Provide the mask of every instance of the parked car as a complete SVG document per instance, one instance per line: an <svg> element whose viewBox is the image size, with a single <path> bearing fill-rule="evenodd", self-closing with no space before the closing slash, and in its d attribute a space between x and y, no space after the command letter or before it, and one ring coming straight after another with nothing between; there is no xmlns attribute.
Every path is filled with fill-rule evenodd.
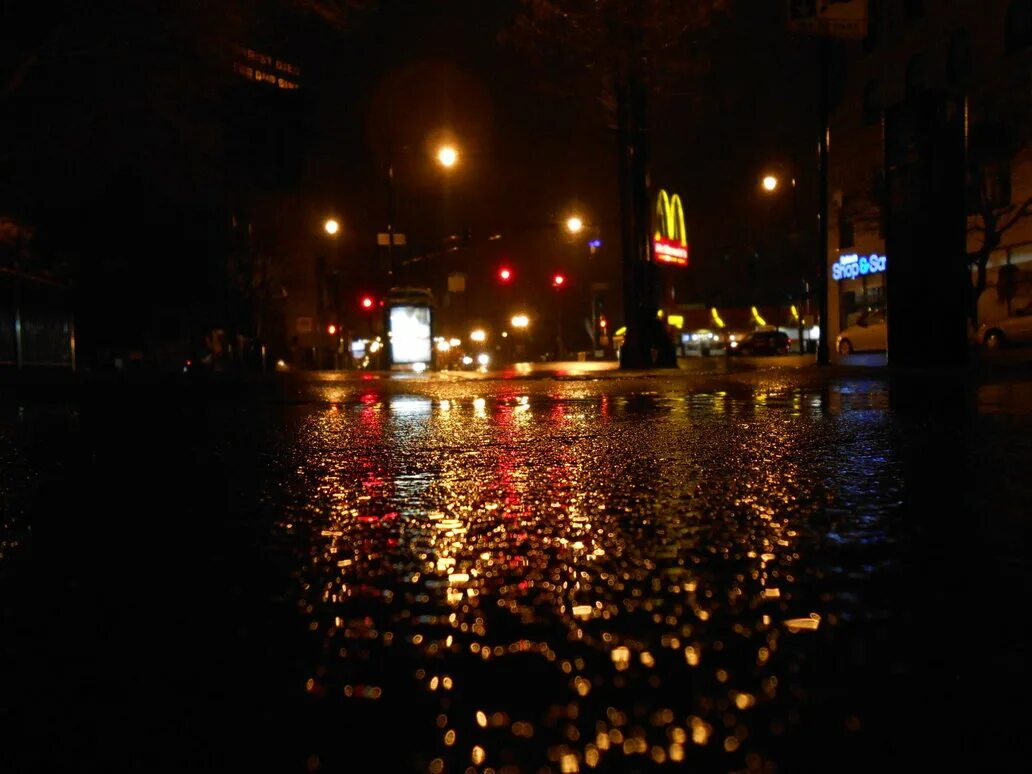
<svg viewBox="0 0 1032 774"><path fill-rule="evenodd" d="M1026 306L1016 309L1011 317L982 324L979 329L978 338L986 347L993 349L1009 344L1015 344L1032 343L1032 300Z"/></svg>
<svg viewBox="0 0 1032 774"><path fill-rule="evenodd" d="M786 333L776 330L761 330L749 333L743 338L729 342L728 354L747 355L783 355L788 353L791 344L791 340Z"/></svg>
<svg viewBox="0 0 1032 774"><path fill-rule="evenodd" d="M846 355L856 352L885 351L887 347L887 329L886 316L884 310L876 310L861 314L854 324L847 327L836 337L836 348L839 354Z"/></svg>

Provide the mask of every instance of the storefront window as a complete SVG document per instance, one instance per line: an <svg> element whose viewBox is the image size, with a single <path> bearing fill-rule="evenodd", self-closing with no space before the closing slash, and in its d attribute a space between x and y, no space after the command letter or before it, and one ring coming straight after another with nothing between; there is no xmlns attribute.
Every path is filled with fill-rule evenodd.
<svg viewBox="0 0 1032 774"><path fill-rule="evenodd" d="M840 329L844 329L854 324L861 315L876 312L883 312L885 308L885 300L884 285L880 277L865 277L861 279L848 281L849 288L840 287Z"/></svg>

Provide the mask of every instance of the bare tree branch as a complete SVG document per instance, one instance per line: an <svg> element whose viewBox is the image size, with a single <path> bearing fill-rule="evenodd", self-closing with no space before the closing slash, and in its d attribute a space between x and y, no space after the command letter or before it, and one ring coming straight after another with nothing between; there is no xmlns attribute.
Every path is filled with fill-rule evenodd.
<svg viewBox="0 0 1032 774"><path fill-rule="evenodd" d="M351 14L355 11L365 10L372 6L375 0L291 0L292 4L300 10L314 14L332 26L338 28L343 28L349 20Z"/></svg>
<svg viewBox="0 0 1032 774"><path fill-rule="evenodd" d="M998 228L998 232L1001 236L1010 229L1019 221L1028 215L1032 209L1032 197L1030 195L1014 213L1012 217L1004 224Z"/></svg>

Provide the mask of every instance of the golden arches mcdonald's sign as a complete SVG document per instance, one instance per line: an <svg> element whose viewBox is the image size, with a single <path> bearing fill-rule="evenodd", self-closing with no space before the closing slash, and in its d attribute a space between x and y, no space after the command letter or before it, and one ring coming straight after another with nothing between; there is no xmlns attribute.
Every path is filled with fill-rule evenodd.
<svg viewBox="0 0 1032 774"><path fill-rule="evenodd" d="M669 196L665 190L660 190L657 198L656 211L656 227L653 244L654 261L681 266L688 266L689 250L682 203L678 194Z"/></svg>

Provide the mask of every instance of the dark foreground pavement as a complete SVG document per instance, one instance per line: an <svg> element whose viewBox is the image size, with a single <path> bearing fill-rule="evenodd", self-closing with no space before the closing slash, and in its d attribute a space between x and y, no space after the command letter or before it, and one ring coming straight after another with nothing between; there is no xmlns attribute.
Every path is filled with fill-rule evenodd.
<svg viewBox="0 0 1032 774"><path fill-rule="evenodd" d="M1020 627L1028 611L1032 435L1032 384L1019 372L996 378L763 368L729 373L708 366L676 375L576 372L412 378L284 377L255 385L167 386L92 385L79 391L8 392L0 422L0 771L554 771L635 771L674 766L697 770L860 771L878 767L966 768L1021 764L1026 746L1029 647Z"/></svg>

